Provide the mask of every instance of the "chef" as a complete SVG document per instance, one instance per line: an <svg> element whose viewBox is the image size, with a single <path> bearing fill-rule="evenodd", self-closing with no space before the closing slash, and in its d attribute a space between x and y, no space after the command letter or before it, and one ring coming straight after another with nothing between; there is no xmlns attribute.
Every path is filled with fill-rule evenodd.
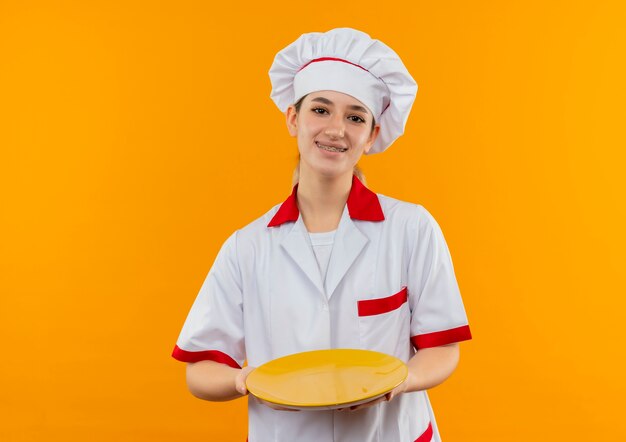
<svg viewBox="0 0 626 442"><path fill-rule="evenodd" d="M252 369L274 359L303 351L339 348L376 350L406 361L409 372L406 381L382 398L341 410L287 411L249 396L249 442L441 441L426 390L446 380L457 366L460 342L472 338L447 246L439 225L424 207L378 194L367 188L355 170L361 155L383 152L402 134L418 87L393 49L357 30L342 28L322 33L306 33L277 54L269 73L272 84L271 98L285 115L289 134L296 139L300 157L295 184L288 198L248 225L234 232L224 243L190 311L173 352L173 357L187 363L187 383L194 396L211 401L231 400L246 394L245 378Z"/></svg>

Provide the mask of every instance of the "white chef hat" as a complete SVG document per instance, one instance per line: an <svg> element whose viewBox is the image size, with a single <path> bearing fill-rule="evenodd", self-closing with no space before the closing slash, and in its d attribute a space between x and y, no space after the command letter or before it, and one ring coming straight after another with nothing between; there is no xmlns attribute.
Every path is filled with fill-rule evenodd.
<svg viewBox="0 0 626 442"><path fill-rule="evenodd" d="M396 53L381 41L373 39L363 32L348 28L337 28L324 33L312 33L304 34L295 41L277 53L269 72L272 88L271 97L281 112L286 112L287 108L309 93L322 90L331 90L348 94L360 101L369 108L380 127L380 132L369 153L376 153L384 151L402 134L417 91L417 85Z"/></svg>

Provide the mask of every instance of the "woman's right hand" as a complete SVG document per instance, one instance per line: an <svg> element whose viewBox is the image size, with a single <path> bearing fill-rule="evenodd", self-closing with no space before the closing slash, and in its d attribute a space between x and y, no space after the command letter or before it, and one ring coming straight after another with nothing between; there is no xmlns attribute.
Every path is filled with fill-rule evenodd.
<svg viewBox="0 0 626 442"><path fill-rule="evenodd" d="M246 385L246 380L248 376L255 368L255 367L246 366L240 370L235 379L235 387L237 392L244 396L248 394L248 391Z"/></svg>
<svg viewBox="0 0 626 442"><path fill-rule="evenodd" d="M246 380L249 374L253 371L255 367L246 366L240 370L235 379L235 387L237 391L242 395L246 395L249 393L246 386ZM284 411L300 411L292 409L283 407L279 405L268 402L255 397L253 399L266 406L275 410Z"/></svg>

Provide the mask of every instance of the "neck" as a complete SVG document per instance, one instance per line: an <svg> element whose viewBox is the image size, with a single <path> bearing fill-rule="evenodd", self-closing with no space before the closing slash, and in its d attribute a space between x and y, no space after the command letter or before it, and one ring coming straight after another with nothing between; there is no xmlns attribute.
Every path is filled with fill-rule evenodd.
<svg viewBox="0 0 626 442"><path fill-rule="evenodd" d="M301 167L298 188L298 207L308 232L323 232L335 230L339 224L352 184L352 173L334 177L325 177L309 173L305 168Z"/></svg>

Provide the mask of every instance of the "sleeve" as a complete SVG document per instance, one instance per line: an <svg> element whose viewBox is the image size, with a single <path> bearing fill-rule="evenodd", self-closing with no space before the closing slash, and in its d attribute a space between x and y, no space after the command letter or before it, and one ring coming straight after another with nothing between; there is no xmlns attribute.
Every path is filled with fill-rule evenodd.
<svg viewBox="0 0 626 442"><path fill-rule="evenodd" d="M419 220L414 244L408 261L409 265L407 284L411 314L411 341L416 349L434 347L471 339L471 333L456 279L450 254L441 229L430 213L420 206L423 213Z"/></svg>
<svg viewBox="0 0 626 442"><path fill-rule="evenodd" d="M242 291L241 275L237 257L237 231L223 244L194 302L183 326L172 355L175 359L185 362L196 362L204 360L212 360L237 368L241 367L245 358Z"/></svg>

